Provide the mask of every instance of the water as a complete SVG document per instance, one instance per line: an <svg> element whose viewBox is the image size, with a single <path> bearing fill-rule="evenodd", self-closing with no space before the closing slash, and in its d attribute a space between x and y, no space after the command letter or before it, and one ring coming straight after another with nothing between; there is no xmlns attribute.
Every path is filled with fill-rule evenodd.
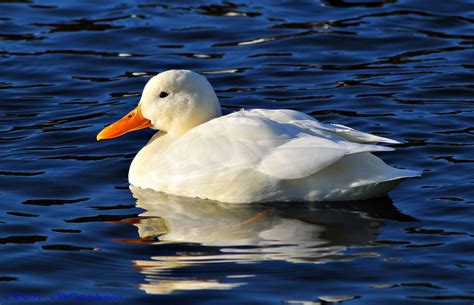
<svg viewBox="0 0 474 305"><path fill-rule="evenodd" d="M474 224L473 83L474 3L470 1L246 1L235 2L201 1L54 1L2 0L0 4L0 143L0 254L0 304L270 304L339 301L351 304L472 304L474 300ZM119 118L134 106L148 77L170 68L186 68L205 74L214 86L226 113L242 108L288 108L306 112L325 122L334 122L404 141L395 152L382 153L385 161L398 167L424 170L423 178L406 181L386 198L368 202L333 204L228 206L169 197L159 194L128 190L127 171L133 156L152 135L152 131L139 131L111 141L95 142L95 134L107 124ZM110 296L107 300L84 300L85 296Z"/></svg>

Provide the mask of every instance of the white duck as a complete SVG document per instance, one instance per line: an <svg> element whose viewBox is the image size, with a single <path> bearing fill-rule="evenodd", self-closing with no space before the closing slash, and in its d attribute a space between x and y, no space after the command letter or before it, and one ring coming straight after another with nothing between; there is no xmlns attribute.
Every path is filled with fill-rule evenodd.
<svg viewBox="0 0 474 305"><path fill-rule="evenodd" d="M419 176L419 172L392 168L369 152L389 151L394 149L374 144L380 142L393 144L399 142L355 130L342 125L324 124L305 114L290 110L242 110L222 117L219 101L212 87L205 77L188 70L171 70L159 74L149 80L144 89L138 106L123 118L102 130L97 136L98 140L116 137L128 132L148 127L160 130L135 157L129 170L129 181L132 185L181 196L194 197L232 203L278 201L337 201L360 200L383 196L400 182L403 178Z"/></svg>

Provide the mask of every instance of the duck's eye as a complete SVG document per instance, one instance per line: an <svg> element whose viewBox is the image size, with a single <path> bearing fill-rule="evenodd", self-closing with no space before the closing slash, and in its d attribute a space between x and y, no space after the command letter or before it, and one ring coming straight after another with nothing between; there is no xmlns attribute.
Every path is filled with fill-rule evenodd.
<svg viewBox="0 0 474 305"><path fill-rule="evenodd" d="M166 92L162 91L159 96L160 98L164 98L168 96L169 94Z"/></svg>

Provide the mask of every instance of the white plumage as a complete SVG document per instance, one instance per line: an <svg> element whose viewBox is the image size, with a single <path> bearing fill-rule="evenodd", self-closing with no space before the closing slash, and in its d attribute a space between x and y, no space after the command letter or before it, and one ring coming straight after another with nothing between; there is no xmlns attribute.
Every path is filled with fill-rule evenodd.
<svg viewBox="0 0 474 305"><path fill-rule="evenodd" d="M147 145L143 147L134 159L130 168L129 180L132 185L181 196L196 197L226 202L301 201L334 201L359 200L383 196L399 183L401 179L421 175L416 171L397 169L389 166L371 153L394 150L376 143L396 144L397 141L361 132L339 124L324 124L305 114L290 110L243 110L224 116L220 116L220 106L212 88L205 78L191 71L171 70L160 74L150 80L144 90L140 104L143 116L151 122L152 127L163 130L153 137ZM157 97L165 91L166 98Z"/></svg>

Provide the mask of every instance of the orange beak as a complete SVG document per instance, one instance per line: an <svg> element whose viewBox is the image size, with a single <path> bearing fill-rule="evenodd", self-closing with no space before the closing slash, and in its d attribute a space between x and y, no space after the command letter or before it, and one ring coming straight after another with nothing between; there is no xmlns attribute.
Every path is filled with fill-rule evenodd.
<svg viewBox="0 0 474 305"><path fill-rule="evenodd" d="M104 139L109 139L117 137L129 132L145 128L151 126L151 121L143 117L141 110L141 105L138 106L122 118L121 119L106 127L97 135L97 141Z"/></svg>

